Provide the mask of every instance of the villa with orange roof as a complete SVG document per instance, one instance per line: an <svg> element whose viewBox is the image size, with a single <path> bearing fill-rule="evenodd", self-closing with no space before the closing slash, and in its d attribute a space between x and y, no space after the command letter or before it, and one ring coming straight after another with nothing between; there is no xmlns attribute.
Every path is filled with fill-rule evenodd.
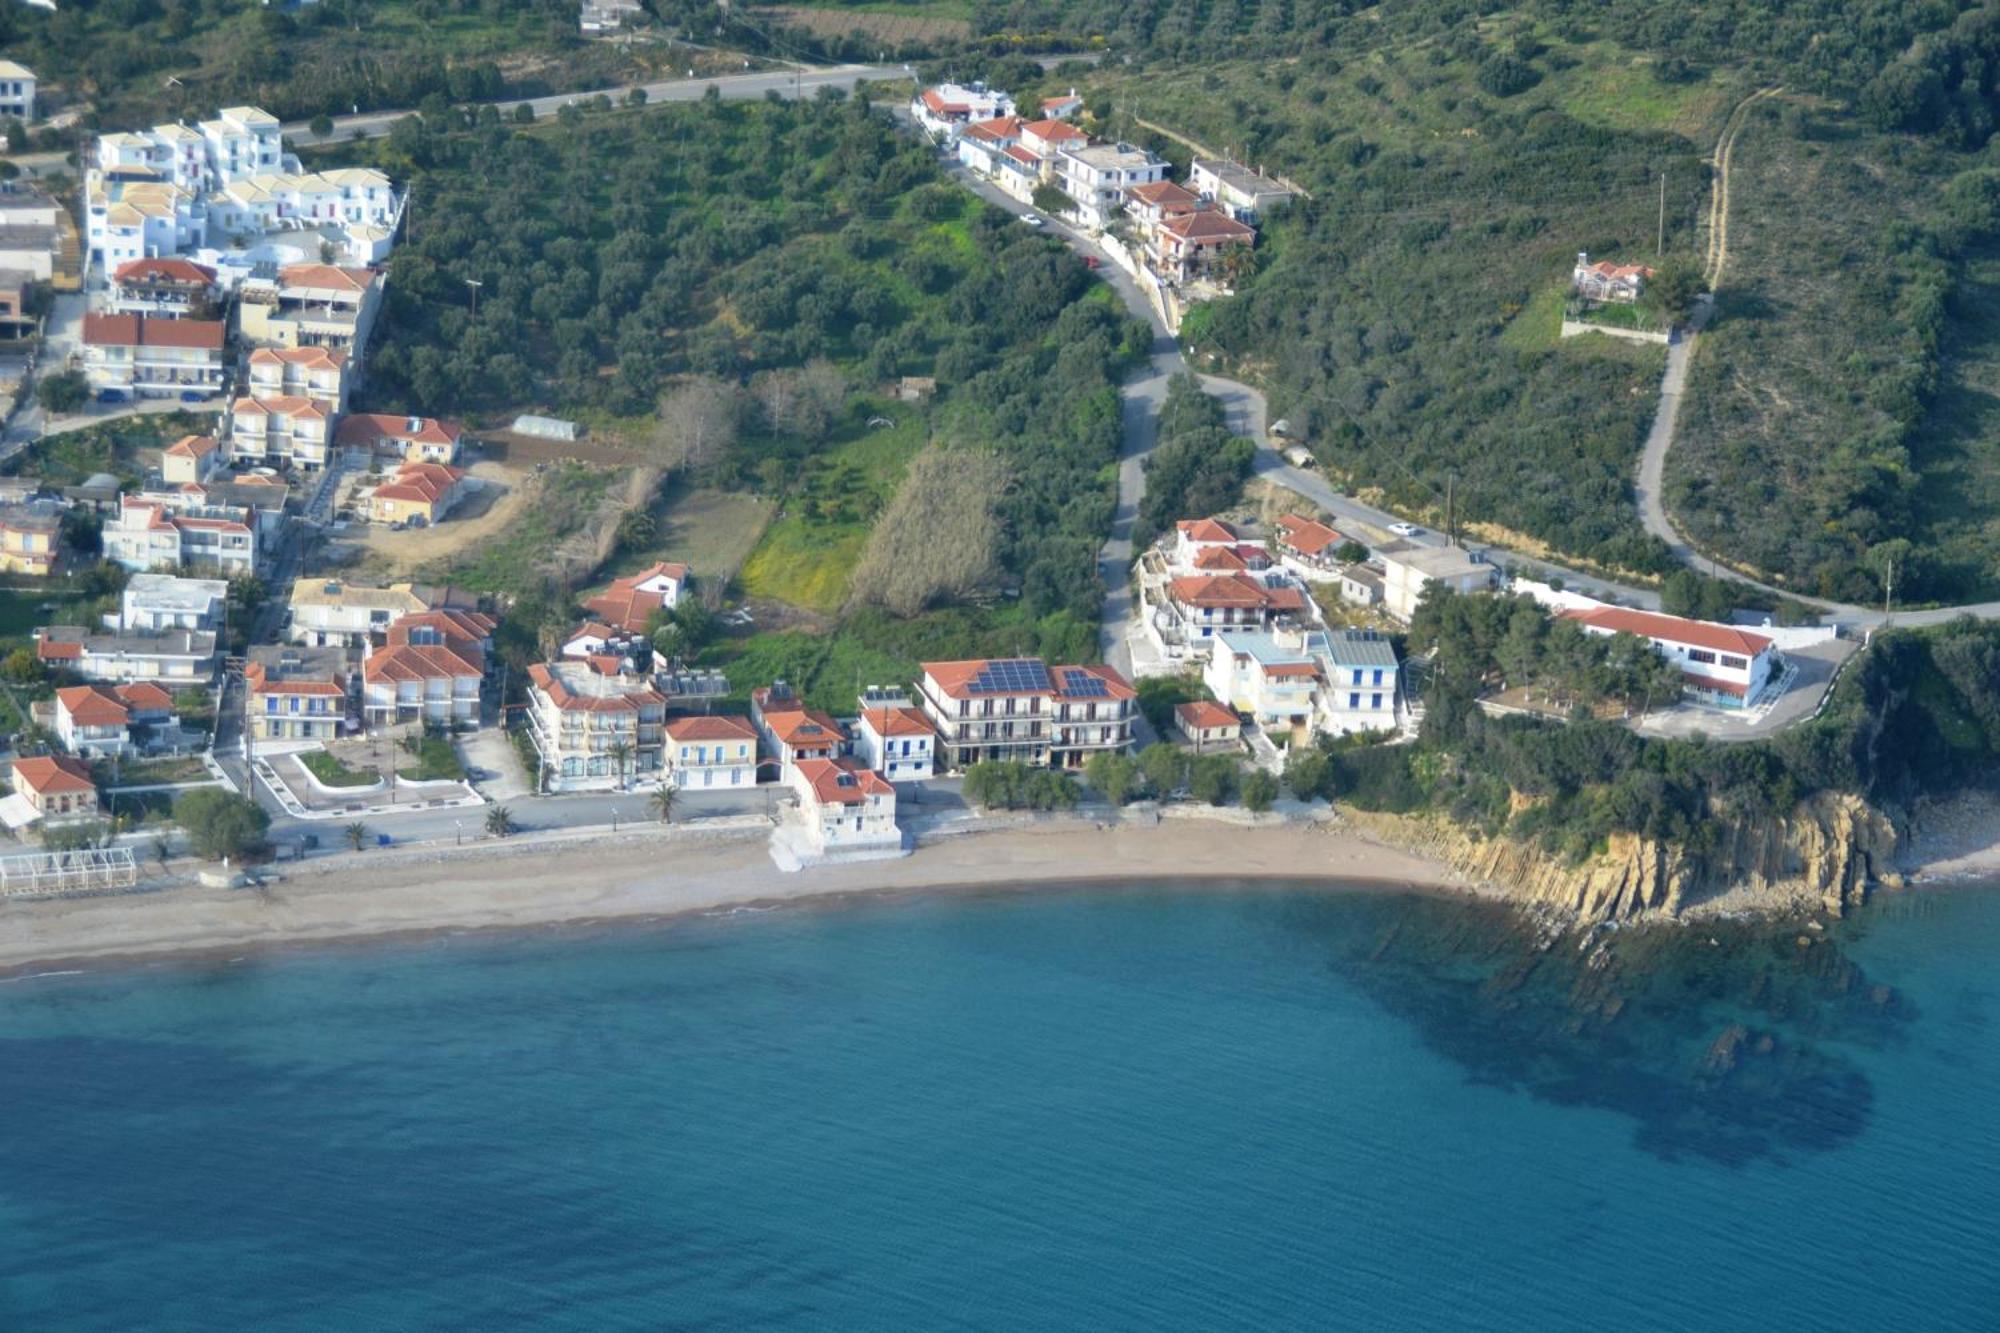
<svg viewBox="0 0 2000 1333"><path fill-rule="evenodd" d="M1197 753L1222 752L1237 752L1241 750L1241 719L1233 710L1211 700L1196 700L1178 704L1175 709L1176 726L1189 746Z"/></svg>
<svg viewBox="0 0 2000 1333"><path fill-rule="evenodd" d="M1186 282L1213 272L1229 249L1250 247L1256 238L1254 229L1218 210L1197 210L1164 218L1152 229L1148 241L1148 258L1156 272L1174 281Z"/></svg>
<svg viewBox="0 0 2000 1333"><path fill-rule="evenodd" d="M1642 292L1646 280L1653 276L1653 268L1636 264L1620 265L1601 260L1593 262L1587 252L1579 252L1573 271L1573 284L1577 295L1587 300L1624 303L1635 302Z"/></svg>
<svg viewBox="0 0 2000 1333"><path fill-rule="evenodd" d="M1296 514L1284 514L1277 521L1276 544L1283 562L1309 577L1322 577L1332 573L1340 567L1334 553L1349 540L1335 529L1325 523Z"/></svg>
<svg viewBox="0 0 2000 1333"><path fill-rule="evenodd" d="M375 522L428 526L441 521L468 493L467 472L442 463L404 463L390 479L376 486L369 498L369 514Z"/></svg>
<svg viewBox="0 0 2000 1333"><path fill-rule="evenodd" d="M197 485L205 481L228 460L220 441L211 436L190 434L182 437L162 451L161 478L167 485Z"/></svg>
<svg viewBox="0 0 2000 1333"><path fill-rule="evenodd" d="M1165 598L1161 609L1172 618L1172 628L1190 643L1207 638L1224 628L1268 628L1281 619L1297 619L1307 615L1307 601L1303 590L1277 574L1261 579L1247 572L1231 573L1200 573L1170 578L1165 585Z"/></svg>
<svg viewBox="0 0 2000 1333"><path fill-rule="evenodd" d="M825 712L807 709L783 681L751 692L751 719L771 756L776 760L781 778L788 778L800 760L838 757L846 748L849 736L839 723Z"/></svg>
<svg viewBox="0 0 2000 1333"><path fill-rule="evenodd" d="M1126 192L1126 212L1138 226L1142 234L1149 236L1161 223L1196 211L1200 205L1199 197L1179 184L1166 179L1136 187Z"/></svg>
<svg viewBox="0 0 2000 1333"><path fill-rule="evenodd" d="M1041 114L1044 119L1068 120L1083 111L1084 101L1073 86L1066 94L1060 94L1042 99L1040 103Z"/></svg>
<svg viewBox="0 0 2000 1333"><path fill-rule="evenodd" d="M798 794L805 832L817 851L857 849L900 849L903 835L896 821L897 790L886 778L848 758L813 758L801 760L788 776Z"/></svg>
<svg viewBox="0 0 2000 1333"><path fill-rule="evenodd" d="M238 397L232 404L229 447L231 457L315 470L325 467L332 421L338 412L325 403L301 396L284 396L269 398Z"/></svg>
<svg viewBox="0 0 2000 1333"><path fill-rule="evenodd" d="M96 786L86 762L70 756L36 756L16 759L10 772L14 795L20 797L29 809L28 819L65 820L97 818L101 810Z"/></svg>
<svg viewBox="0 0 2000 1333"><path fill-rule="evenodd" d="M586 610L613 629L630 634L644 634L655 611L675 609L688 585L690 572L687 565L671 562L658 562L646 569L614 581L606 591L585 599L583 605Z"/></svg>
<svg viewBox="0 0 2000 1333"><path fill-rule="evenodd" d="M172 721L173 697L159 684L142 681L111 686L89 684L57 689L54 713L56 735L64 747L80 755L126 754L138 746L130 729L164 726Z"/></svg>
<svg viewBox="0 0 2000 1333"><path fill-rule="evenodd" d="M340 447L366 449L373 453L393 455L409 462L427 462L454 465L459 461L462 444L461 426L431 418L380 413L354 413L344 416L336 430L335 438Z"/></svg>
<svg viewBox="0 0 2000 1333"><path fill-rule="evenodd" d="M266 400L301 396L321 404L337 414L346 410L349 387L349 353L343 349L314 346L280 348L257 348L248 358L249 391L252 397Z"/></svg>
<svg viewBox="0 0 2000 1333"><path fill-rule="evenodd" d="M960 163L981 175L992 176L997 170L997 159L1006 149L1017 144L1022 120L1019 116L1008 115L973 123L964 128L957 141L957 152Z"/></svg>
<svg viewBox="0 0 2000 1333"><path fill-rule="evenodd" d="M1093 752L1126 750L1131 743L1137 693L1119 672L1108 666L1048 666L1039 658L957 660L923 664L918 703L938 732L937 753L942 764L955 770L987 760L1065 767L1079 767Z"/></svg>
<svg viewBox="0 0 2000 1333"><path fill-rule="evenodd" d="M950 140L970 124L1014 115L1016 108L1011 95L976 82L966 86L948 82L923 89L910 102L912 118L935 139Z"/></svg>
<svg viewBox="0 0 2000 1333"><path fill-rule="evenodd" d="M133 259L118 265L111 275L107 305L112 312L166 319L183 318L212 319L220 307L222 294L216 269L182 258L168 256Z"/></svg>
<svg viewBox="0 0 2000 1333"><path fill-rule="evenodd" d="M718 787L748 787L756 784L759 732L748 718L730 715L689 715L669 719L665 726L665 760L667 779L681 789L708 789Z"/></svg>

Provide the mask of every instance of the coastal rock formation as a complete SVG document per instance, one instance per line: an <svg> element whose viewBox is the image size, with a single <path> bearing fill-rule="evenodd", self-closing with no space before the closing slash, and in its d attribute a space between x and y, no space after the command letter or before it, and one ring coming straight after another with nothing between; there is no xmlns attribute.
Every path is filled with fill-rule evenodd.
<svg viewBox="0 0 2000 1333"><path fill-rule="evenodd" d="M1856 797L1826 793L1807 800L1782 819L1757 819L1717 812L1712 817L1712 850L1701 852L1631 834L1614 834L1602 851L1577 863L1532 841L1489 836L1440 816L1350 815L1357 823L1388 841L1444 861L1466 878L1492 886L1510 900L1584 922L1674 919L1725 912L1824 911L1838 916L1860 903L1879 872L1887 873L1898 844L1897 828L1889 818Z"/></svg>

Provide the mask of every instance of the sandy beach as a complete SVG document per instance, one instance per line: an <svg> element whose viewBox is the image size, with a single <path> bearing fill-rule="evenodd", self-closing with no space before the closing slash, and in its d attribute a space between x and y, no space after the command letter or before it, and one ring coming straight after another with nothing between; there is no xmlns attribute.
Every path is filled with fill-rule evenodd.
<svg viewBox="0 0 2000 1333"><path fill-rule="evenodd" d="M988 886L1203 877L1296 879L1429 888L1467 887L1439 865L1339 829L1294 825L1250 829L1180 820L1153 826L1056 825L959 836L920 848L905 858L819 867L788 875L773 865L760 831L705 835L688 829L550 844L496 844L428 853L357 853L277 868L282 876L261 889L185 887L114 896L0 903L0 971L15 973L180 954L233 955L256 950L422 932L499 929L662 917L732 906L859 894Z"/></svg>

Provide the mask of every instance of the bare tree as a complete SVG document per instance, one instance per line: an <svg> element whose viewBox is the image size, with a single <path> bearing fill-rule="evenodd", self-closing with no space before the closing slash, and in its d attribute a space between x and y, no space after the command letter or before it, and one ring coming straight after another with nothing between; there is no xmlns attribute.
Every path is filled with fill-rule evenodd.
<svg viewBox="0 0 2000 1333"><path fill-rule="evenodd" d="M665 468L697 468L715 461L736 437L742 403L741 391L735 386L712 376L695 376L664 394L658 407L658 423L650 440L655 460Z"/></svg>
<svg viewBox="0 0 2000 1333"><path fill-rule="evenodd" d="M767 427L775 432L797 436L816 442L822 440L845 405L847 394L846 378L833 363L819 357L801 368L772 370L758 373L751 382L751 392Z"/></svg>

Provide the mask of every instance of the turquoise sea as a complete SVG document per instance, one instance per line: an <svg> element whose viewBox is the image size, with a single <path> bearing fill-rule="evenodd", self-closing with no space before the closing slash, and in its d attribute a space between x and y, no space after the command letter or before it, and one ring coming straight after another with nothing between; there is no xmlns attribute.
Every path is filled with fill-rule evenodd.
<svg viewBox="0 0 2000 1333"><path fill-rule="evenodd" d="M1934 891L1889 899L1827 935L1726 930L1549 939L1487 907L1408 895L1209 884L939 896L707 917L645 928L442 940L12 981L0 987L0 1330L24 1330L1879 1329L2000 1329L2000 888Z"/></svg>

